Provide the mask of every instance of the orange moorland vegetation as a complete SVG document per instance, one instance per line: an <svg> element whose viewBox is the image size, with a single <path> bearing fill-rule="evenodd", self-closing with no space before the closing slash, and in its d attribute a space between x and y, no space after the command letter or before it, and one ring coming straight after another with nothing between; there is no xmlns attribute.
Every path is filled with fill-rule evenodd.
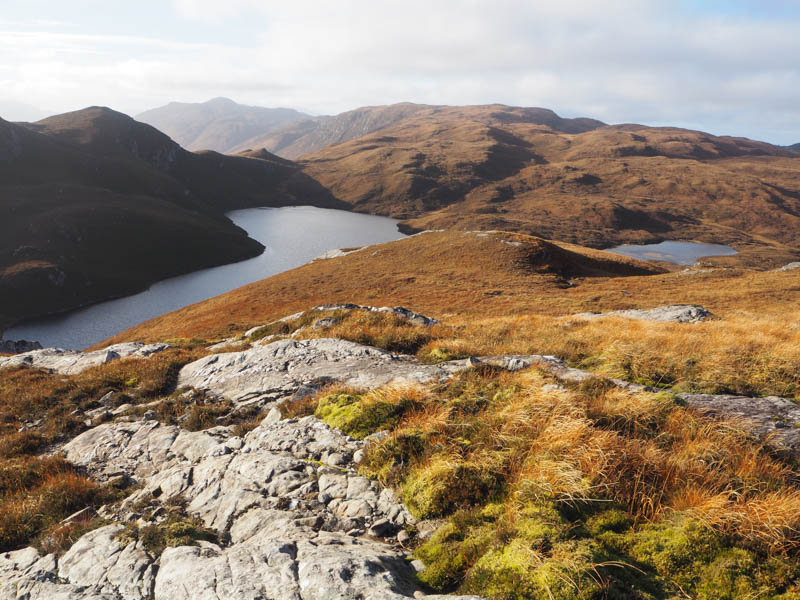
<svg viewBox="0 0 800 600"><path fill-rule="evenodd" d="M698 390L796 394L800 361L800 332L797 321L800 286L799 271L754 271L741 268L695 268L669 272L623 257L510 233L434 232L368 248L339 258L321 260L145 322L112 338L109 342L179 338L221 339L321 303L350 302L372 305L404 305L444 321L446 327L423 351L445 348L452 355L530 352L555 355L599 372L652 383L687 386ZM577 322L566 317L574 313L650 307L696 302L712 312L716 319L691 326L610 319Z"/></svg>
<svg viewBox="0 0 800 600"><path fill-rule="evenodd" d="M409 230L448 228L509 230L603 249L623 242L638 243L680 239L732 244L741 254L719 264L781 264L798 256L800 224L800 156L790 150L755 141L675 128L660 128L629 124L608 126L589 119L563 119L543 109L491 105L456 107L423 107L374 133L323 148L298 160L306 173L355 210L398 217Z"/></svg>

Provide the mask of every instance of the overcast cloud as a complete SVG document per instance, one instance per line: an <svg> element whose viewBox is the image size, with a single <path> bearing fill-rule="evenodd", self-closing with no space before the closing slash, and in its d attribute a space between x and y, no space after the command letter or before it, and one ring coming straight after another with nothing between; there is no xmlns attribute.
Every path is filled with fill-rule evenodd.
<svg viewBox="0 0 800 600"><path fill-rule="evenodd" d="M29 119L99 103L132 114L172 101L204 101L215 96L227 96L239 102L265 106L286 106L325 115L361 106L406 101L439 104L500 103L551 108L565 116L589 116L608 121L682 126L788 144L800 141L800 0L741 2L642 0L564 0L541 2L530 0L295 0L288 2L245 0L139 0L133 7L110 1L3 0L10 5L0 17L0 116L9 119Z"/></svg>

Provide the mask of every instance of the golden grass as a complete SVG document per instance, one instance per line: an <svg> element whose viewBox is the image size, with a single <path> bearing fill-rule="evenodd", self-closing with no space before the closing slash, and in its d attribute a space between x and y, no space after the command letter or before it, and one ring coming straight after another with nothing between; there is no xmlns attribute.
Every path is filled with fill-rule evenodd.
<svg viewBox="0 0 800 600"><path fill-rule="evenodd" d="M289 407L288 414L307 414L317 406L317 415L351 433L363 434L388 427L391 436L368 447L362 471L396 487L418 518L447 517L455 518L459 552L466 552L454 575L429 544L422 548L434 567L450 573L440 581L463 581L463 591L481 592L492 598L528 597L490 593L474 581L489 560L487 552L514 553L515 562L529 553L528 568L535 570L556 563L581 581L590 563L598 567L598 581L616 581L612 563L627 572L650 568L684 586L683 580L658 562L653 549L645 551L653 536L678 536L664 544L681 544L685 523L698 522L713 542L700 562L708 567L733 545L748 549L756 563L778 556L789 563L800 544L800 495L795 486L800 470L774 455L733 421L713 421L677 404L670 394L631 393L597 380L560 390L543 387L552 379L534 370L513 374L485 366L457 376L452 382L430 389L395 386L360 394L351 389L339 412L323 411L342 396L342 390L329 390ZM564 544L592 544L592 555L607 557L593 564L587 557L575 558L583 566L569 567ZM615 509L626 515L608 538L592 533L591 519L612 520ZM500 521L474 516L494 503L501 505L508 533L500 534ZM527 541L532 531L551 531L543 535L551 541ZM490 521L494 529L490 540L481 533ZM460 511L467 511L469 525L458 524ZM634 568L642 553L650 562ZM549 518L530 515L555 510Z"/></svg>
<svg viewBox="0 0 800 600"><path fill-rule="evenodd" d="M110 391L117 391L121 401L134 404L155 398L173 391L179 367L200 355L196 350L174 349L157 354L145 359L124 359L88 369L78 375L64 376L27 368L4 370L0 379L0 551L11 550L33 542L48 551L63 551L80 532L85 530L86 524L60 525L60 521L72 513L88 506L96 508L118 496L118 492L99 485L59 457L47 457L41 453L58 443L64 443L87 428L86 416L78 412L98 407L97 400Z"/></svg>

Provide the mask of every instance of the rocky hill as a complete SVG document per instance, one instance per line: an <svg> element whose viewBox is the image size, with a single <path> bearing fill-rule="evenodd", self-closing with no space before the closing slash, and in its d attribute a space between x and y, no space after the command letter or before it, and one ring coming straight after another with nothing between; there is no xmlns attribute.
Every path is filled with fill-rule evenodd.
<svg viewBox="0 0 800 600"><path fill-rule="evenodd" d="M108 109L95 107L29 124L14 124L0 120L0 210L4 216L0 225L0 326L28 316L63 310L101 299L136 291L159 279L192 270L251 257L263 249L222 214L234 208L299 204L339 205L292 164L280 158L263 154L257 159L187 151L155 129Z"/></svg>
<svg viewBox="0 0 800 600"><path fill-rule="evenodd" d="M601 248L623 243L644 243L681 239L733 244L741 254L729 260L747 264L789 262L800 248L800 190L797 183L800 160L788 149L740 138L719 137L695 131L634 125L603 126L599 122L580 119L564 120L547 111L500 106L427 108L376 132L302 157L303 170L357 210L401 218L409 230L448 228L511 230Z"/></svg>
<svg viewBox="0 0 800 600"><path fill-rule="evenodd" d="M163 132L188 150L211 150L228 154L246 140L259 136L263 136L290 123L308 119L309 115L287 108L268 108L242 105L226 98L216 98L203 103L188 103L172 102L167 105L146 111L136 116L137 120L149 124Z"/></svg>

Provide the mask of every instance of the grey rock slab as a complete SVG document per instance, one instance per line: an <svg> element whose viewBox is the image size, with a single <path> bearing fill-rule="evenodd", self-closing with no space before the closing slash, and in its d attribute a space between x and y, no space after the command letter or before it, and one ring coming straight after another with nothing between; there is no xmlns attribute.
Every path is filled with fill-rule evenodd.
<svg viewBox="0 0 800 600"><path fill-rule="evenodd" d="M15 367L29 367L45 369L59 374L72 375L77 374L91 367L97 366L123 358L145 358L155 353L160 352L170 347L166 344L146 344L134 342L113 345L99 351L85 352L55 348L48 348L26 352L9 357L0 358L0 369Z"/></svg>
<svg viewBox="0 0 800 600"><path fill-rule="evenodd" d="M101 480L123 473L136 480L165 471L169 467L181 463L191 464L203 457L229 435L229 428L220 427L198 432L188 432L176 426L164 425L154 420L142 420L129 423L108 423L97 426L79 435L64 446L62 452L66 459L75 464L86 468L89 473Z"/></svg>
<svg viewBox="0 0 800 600"><path fill-rule="evenodd" d="M775 270L780 271L788 271L800 268L800 262L791 262Z"/></svg>
<svg viewBox="0 0 800 600"><path fill-rule="evenodd" d="M298 388L306 381L323 379L365 388L374 388L394 381L425 382L445 379L452 375L452 369L442 365L424 365L410 357L392 354L383 350L338 339L322 338L307 340L282 340L240 352L211 355L184 366L179 373L178 385L195 387L236 401L278 390L290 390Z"/></svg>
<svg viewBox="0 0 800 600"><path fill-rule="evenodd" d="M669 305L646 310L636 309L622 310L603 313L582 313L576 314L571 318L592 319L611 317L619 317L636 320L660 322L693 323L699 322L712 317L711 313L699 305Z"/></svg>
<svg viewBox="0 0 800 600"><path fill-rule="evenodd" d="M774 448L793 454L800 452L800 406L787 399L773 396L760 398L730 395L691 394L685 393L677 395L689 405L689 407L711 416L736 419L757 436L766 440Z"/></svg>
<svg viewBox="0 0 800 600"><path fill-rule="evenodd" d="M90 532L81 537L59 561L58 573L60 578L76 585L95 588L102 593L115 594L123 600L137 600L149 598L153 588L156 569L151 558L143 549L140 542L131 543L123 547L117 537L125 529L120 525L109 525Z"/></svg>

